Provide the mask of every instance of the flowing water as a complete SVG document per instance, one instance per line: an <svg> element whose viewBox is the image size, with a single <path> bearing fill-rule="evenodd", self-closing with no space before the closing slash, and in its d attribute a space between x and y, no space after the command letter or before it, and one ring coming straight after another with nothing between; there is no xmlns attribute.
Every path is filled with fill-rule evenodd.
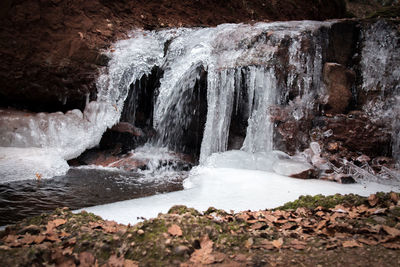
<svg viewBox="0 0 400 267"><path fill-rule="evenodd" d="M110 59L108 66L103 70L97 81L98 95L96 101L88 103L84 111L73 110L66 113L36 114L17 111L0 111L0 118L0 171L4 185L0 198L8 205L6 209L19 208L26 204L17 205L10 200L15 195L18 203L18 192L34 186L35 182L16 182L20 180L59 177L48 181L42 180L43 185L27 198L44 195L50 199L54 196L54 203L59 203L59 198L49 187L60 188L60 196L64 194L62 181L72 181L86 185L86 177L90 174L72 169L68 172L66 160L75 158L85 150L98 144L103 133L122 118L136 125L140 123L136 116L144 110L147 115L146 126L153 126L157 133L150 144L136 151L136 156L160 153L154 147L164 150L186 151L188 146L194 146L199 152L199 161L202 166L247 168L275 172L286 176L292 170L303 170L305 166L281 152L272 152L275 148L275 125L271 119L270 109L275 106L291 106L289 115L299 121L316 112L326 92L322 79L322 68L328 57L331 26L339 22L291 21L293 22L258 23L253 25L237 24L225 24L212 28L185 28L154 31L134 30L129 35L129 39L118 42L106 53ZM378 91L386 105L380 106L373 102L363 108L377 119L395 114L399 115L398 102L400 71L399 37L392 25L379 21L363 28L360 41L361 60L358 67L362 77L361 89L367 92L373 90ZM136 172L128 175L135 185L126 184L127 192L135 192L140 187L157 188L152 177L168 188L170 183L176 184L169 168L166 176L149 165L147 173ZM100 192L103 183L118 184L117 176L102 174L103 170L97 170L89 175L95 177L91 186ZM399 136L400 120L390 120L393 125L393 156L400 158ZM84 206L118 200L101 196L82 201ZM80 187L72 185L71 194L78 196L67 205L76 208L75 201L84 196L75 190ZM141 90L148 101L145 107L140 106ZM121 194L121 198L142 196L138 193ZM144 175L148 180L137 184L138 175ZM230 149L236 149L241 151L225 152ZM39 213L39 204L33 208ZM385 102L387 94L392 100ZM152 94L146 91L150 85ZM157 189L149 189L154 193Z"/></svg>

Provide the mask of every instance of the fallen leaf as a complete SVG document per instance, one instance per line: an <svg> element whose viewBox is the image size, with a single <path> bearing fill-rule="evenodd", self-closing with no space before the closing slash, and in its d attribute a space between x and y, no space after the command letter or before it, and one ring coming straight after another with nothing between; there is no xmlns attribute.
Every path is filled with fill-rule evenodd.
<svg viewBox="0 0 400 267"><path fill-rule="evenodd" d="M123 266L126 267L137 267L139 266L138 262L127 259L125 259L124 264Z"/></svg>
<svg viewBox="0 0 400 267"><path fill-rule="evenodd" d="M111 267L124 267L124 259L123 255L122 257L117 257L115 254L111 256L110 257L108 261L108 266Z"/></svg>
<svg viewBox="0 0 400 267"><path fill-rule="evenodd" d="M178 225L174 224L168 228L168 233L173 236L182 236L182 231L180 227Z"/></svg>
<svg viewBox="0 0 400 267"><path fill-rule="evenodd" d="M95 257L89 252L81 252L79 255L80 267L89 267L94 265L95 261Z"/></svg>
<svg viewBox="0 0 400 267"><path fill-rule="evenodd" d="M275 217L276 216L270 215L265 215L265 217L268 221L273 222L275 222L279 219Z"/></svg>
<svg viewBox="0 0 400 267"><path fill-rule="evenodd" d="M64 249L63 250L63 255L72 255L73 252L73 248L72 247L68 247Z"/></svg>
<svg viewBox="0 0 400 267"><path fill-rule="evenodd" d="M36 236L33 236L28 233L27 234L26 233L20 241L20 243L27 245L34 243Z"/></svg>
<svg viewBox="0 0 400 267"><path fill-rule="evenodd" d="M272 245L277 248L280 249L282 247L283 243L283 239L282 238L278 238L280 239L274 240L272 241Z"/></svg>
<svg viewBox="0 0 400 267"><path fill-rule="evenodd" d="M319 222L317 226L317 230L319 230L326 226L327 222L326 220L323 220Z"/></svg>
<svg viewBox="0 0 400 267"><path fill-rule="evenodd" d="M213 241L209 239L208 235L206 235L201 238L200 246L201 248L194 251L191 256L190 261L191 262L195 264L211 264L215 262L215 258L212 254L213 248Z"/></svg>
<svg viewBox="0 0 400 267"><path fill-rule="evenodd" d="M39 244L41 244L46 238L47 237L43 235L39 235L35 237L34 243Z"/></svg>
<svg viewBox="0 0 400 267"><path fill-rule="evenodd" d="M378 242L374 240L363 238L359 238L358 241L364 244L373 246L378 244Z"/></svg>
<svg viewBox="0 0 400 267"><path fill-rule="evenodd" d="M250 249L253 244L254 244L254 240L251 238L249 238L249 239L245 241L245 247L248 249Z"/></svg>
<svg viewBox="0 0 400 267"><path fill-rule="evenodd" d="M307 243L300 241L296 239L294 241L293 239L290 243L290 246L295 249L300 250L302 250L306 248Z"/></svg>
<svg viewBox="0 0 400 267"><path fill-rule="evenodd" d="M316 211L316 215L320 217L323 217L325 214L326 213L322 211L318 211L317 213Z"/></svg>
<svg viewBox="0 0 400 267"><path fill-rule="evenodd" d="M374 206L378 203L379 199L376 195L377 194L372 194L368 197L368 201L371 206Z"/></svg>
<svg viewBox="0 0 400 267"><path fill-rule="evenodd" d="M55 227L57 227L66 223L67 221L64 219L56 219L50 222L54 223Z"/></svg>
<svg viewBox="0 0 400 267"><path fill-rule="evenodd" d="M61 236L62 238L65 237L69 237L70 235L70 234L64 231L63 230L60 234L60 238Z"/></svg>
<svg viewBox="0 0 400 267"><path fill-rule="evenodd" d="M400 244L398 243L391 242L389 243L382 244L383 247L391 249L400 249Z"/></svg>
<svg viewBox="0 0 400 267"><path fill-rule="evenodd" d="M262 242L261 240L261 247L263 247L263 248L268 250L272 250L276 247L275 246L271 244L273 243L267 240L263 240Z"/></svg>
<svg viewBox="0 0 400 267"><path fill-rule="evenodd" d="M397 193L393 192L391 192L390 195L392 201L396 204L398 203L399 199L399 197Z"/></svg>
<svg viewBox="0 0 400 267"><path fill-rule="evenodd" d="M358 247L363 247L363 245L354 240L349 240L351 241L346 241L342 243L343 247L347 248Z"/></svg>
<svg viewBox="0 0 400 267"><path fill-rule="evenodd" d="M252 225L251 228L251 229L256 230L260 229L265 225L261 223L256 223Z"/></svg>
<svg viewBox="0 0 400 267"><path fill-rule="evenodd" d="M7 243L11 243L15 242L18 238L18 236L16 235L8 235L5 239L4 241Z"/></svg>
<svg viewBox="0 0 400 267"><path fill-rule="evenodd" d="M394 237L400 236L400 230L399 230L395 228L384 225L382 225L383 230L391 236Z"/></svg>

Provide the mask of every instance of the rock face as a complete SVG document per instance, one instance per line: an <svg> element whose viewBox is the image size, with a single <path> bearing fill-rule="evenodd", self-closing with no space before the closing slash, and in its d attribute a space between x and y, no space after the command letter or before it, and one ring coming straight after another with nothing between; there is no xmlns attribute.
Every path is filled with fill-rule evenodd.
<svg viewBox="0 0 400 267"><path fill-rule="evenodd" d="M239 0L219 1L214 0L198 1L193 0L175 1L135 1L79 0L75 1L61 0L5 0L0 2L0 84L0 105L29 109L33 111L64 111L76 108L83 109L88 98L94 100L96 93L95 78L100 67L106 65L108 59L101 54L102 50L109 47L113 41L126 37L126 32L135 27L150 29L165 27L194 26L210 26L228 22L244 22L268 20L294 20L309 19L318 20L343 17L345 13L345 5L343 0L311 2L306 0L296 1L287 0L281 1L243 1Z"/></svg>
<svg viewBox="0 0 400 267"><path fill-rule="evenodd" d="M325 144L328 151L335 152L340 151L344 153L341 156L346 158L347 150L355 152L360 152L373 157L384 155L390 155L390 148L391 138L390 129L384 125L381 125L370 121L367 115L361 112L347 115L338 115L334 117L319 117L314 120L315 125L318 125L319 134L314 133L315 135L319 135Z"/></svg>
<svg viewBox="0 0 400 267"><path fill-rule="evenodd" d="M352 97L351 88L355 80L355 75L354 71L349 70L342 65L335 63L325 63L323 70L323 78L325 83L327 87L327 106L326 112L335 114L340 113L345 113L348 106Z"/></svg>

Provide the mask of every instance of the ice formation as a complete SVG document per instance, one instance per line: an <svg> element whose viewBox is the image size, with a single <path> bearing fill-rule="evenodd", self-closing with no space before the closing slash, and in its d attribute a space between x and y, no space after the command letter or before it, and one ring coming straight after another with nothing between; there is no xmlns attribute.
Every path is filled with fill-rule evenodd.
<svg viewBox="0 0 400 267"><path fill-rule="evenodd" d="M227 151L230 126L233 114L242 113L248 124L241 150L249 154L267 152L274 149L274 126L270 119L269 108L275 104L293 104L293 117L300 120L314 110L316 95L323 95L324 87L321 83L322 67L328 47L330 26L336 22L293 21L289 22L259 23L253 25L237 24L225 24L212 28L186 28L155 31L134 30L130 34L129 39L116 42L107 54L110 58L108 66L97 80L98 93L97 100L87 104L83 113L77 110L67 112L30 114L4 111L0 112L0 147L39 148L45 149L65 160L76 157L86 149L98 144L104 131L118 121L131 84L149 74L155 66L163 71L154 109L154 128L158 131L156 146L169 146L181 139L194 111L187 103L202 73L206 73L207 95L207 111L205 127L200 152L200 162L205 163L210 154ZM377 22L364 31L361 67L364 91L379 87L383 90L399 90L399 66L392 62L399 62L399 54L396 50L398 39L384 22ZM400 122L394 120L393 154L399 156L399 140ZM297 98L290 100L289 93L296 94Z"/></svg>
<svg viewBox="0 0 400 267"><path fill-rule="evenodd" d="M388 122L392 122L392 141L392 154L400 166L400 82L400 52L399 48L400 40L400 35L397 26L388 21L379 20L362 31L363 39L361 55L361 73L363 80L362 89L366 91L373 91L378 92L378 98L373 100L363 108L376 120L383 120Z"/></svg>
<svg viewBox="0 0 400 267"><path fill-rule="evenodd" d="M246 170L238 168L215 168L199 166L191 172L190 178L185 181L185 190L181 191L103 205L83 209L94 213L105 219L114 220L120 223L133 224L144 218L154 218L160 212L166 213L173 205L184 205L204 211L211 206L228 211L256 210L277 207L289 201L293 201L301 195L314 195L318 194L329 195L337 193L345 194L353 193L365 196L378 191L390 192L397 191L398 187L374 183L346 185L318 180L309 180L295 179L272 173L262 171Z"/></svg>

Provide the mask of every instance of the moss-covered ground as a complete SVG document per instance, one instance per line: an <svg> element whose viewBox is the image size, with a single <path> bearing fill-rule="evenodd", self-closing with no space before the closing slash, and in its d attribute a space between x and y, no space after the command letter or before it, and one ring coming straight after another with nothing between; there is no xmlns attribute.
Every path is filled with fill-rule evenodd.
<svg viewBox="0 0 400 267"><path fill-rule="evenodd" d="M313 196L303 196L295 201L273 210L249 211L237 213L230 213L212 208L203 213L184 206L173 206L168 213L131 226L103 220L99 217L87 212L74 214L67 209L59 209L52 213L27 219L0 232L0 266L201 266L205 265L226 266L287 266L291 265L310 266L324 266L341 265L364 266L368 265L391 266L400 264L400 208L399 195L395 193L379 193L368 198L355 195Z"/></svg>

